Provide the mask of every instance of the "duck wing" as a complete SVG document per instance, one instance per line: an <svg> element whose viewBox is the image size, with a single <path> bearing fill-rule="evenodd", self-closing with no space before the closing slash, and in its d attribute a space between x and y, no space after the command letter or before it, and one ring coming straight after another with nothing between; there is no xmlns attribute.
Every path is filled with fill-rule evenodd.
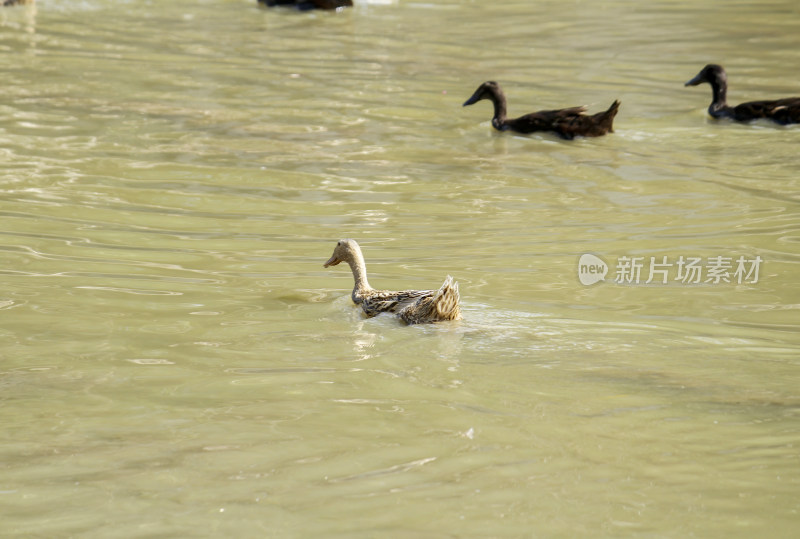
<svg viewBox="0 0 800 539"><path fill-rule="evenodd" d="M396 312L425 297L434 295L434 291L430 290L407 290L398 292L390 291L376 291L363 299L361 305L363 310L368 317L372 317L383 312Z"/></svg>
<svg viewBox="0 0 800 539"><path fill-rule="evenodd" d="M504 127L520 133L531 133L539 131L552 131L557 123L571 117L579 116L586 110L583 106L561 109L540 111L528 114L515 119L506 120Z"/></svg>
<svg viewBox="0 0 800 539"><path fill-rule="evenodd" d="M794 97L775 100L771 100L755 101L743 103L733 108L732 113L735 120L740 121L746 121L763 118L772 120L783 125L794 123L800 123L800 97Z"/></svg>

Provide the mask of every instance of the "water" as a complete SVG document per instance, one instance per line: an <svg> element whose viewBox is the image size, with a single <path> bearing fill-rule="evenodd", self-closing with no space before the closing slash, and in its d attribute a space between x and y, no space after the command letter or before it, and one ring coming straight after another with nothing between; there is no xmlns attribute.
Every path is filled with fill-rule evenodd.
<svg viewBox="0 0 800 539"><path fill-rule="evenodd" d="M364 3L338 14L259 10L253 1L42 1L36 6L0 10L0 176L1 394L0 527L3 536L158 537L372 537L603 536L710 537L795 536L800 525L798 353L800 325L798 127L717 123L705 117L711 89L682 85L712 60L728 68L731 102L800 94L795 70L800 42L796 2L757 4L664 0L648 3L478 2L464 1ZM464 321L408 328L386 315L365 321L348 299L353 280L345 267L321 268L339 237L356 237L363 247L373 286L432 289L451 273L461 284ZM566 142L548 134L525 136L491 132L489 104L460 107L480 83L493 78L505 87L511 117L538 109L588 104L592 113L622 99L614 135ZM665 257L763 258L757 282L683 284L672 266L669 284L615 284L620 257ZM591 252L609 263L608 282L584 287L577 278L578 257Z"/></svg>

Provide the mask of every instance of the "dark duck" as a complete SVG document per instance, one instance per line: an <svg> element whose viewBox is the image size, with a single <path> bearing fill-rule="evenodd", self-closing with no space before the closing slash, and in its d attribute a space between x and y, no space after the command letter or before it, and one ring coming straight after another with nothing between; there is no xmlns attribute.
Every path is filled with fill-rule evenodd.
<svg viewBox="0 0 800 539"><path fill-rule="evenodd" d="M722 66L714 64L708 64L692 79L685 83L685 86L696 86L705 82L712 86L713 100L708 109L709 114L715 118L727 118L735 121L744 122L759 119L768 119L782 125L800 123L800 97L794 97L775 100L752 101L733 106L728 105L726 100L727 86L727 75Z"/></svg>
<svg viewBox="0 0 800 539"><path fill-rule="evenodd" d="M258 3L271 7L279 5L285 5L290 7L294 7L300 10L325 9L333 10L345 7L349 7L353 5L352 0L258 0Z"/></svg>
<svg viewBox="0 0 800 539"><path fill-rule="evenodd" d="M584 115L586 108L582 106L553 110L545 110L532 113L513 119L507 119L505 96L498 83L492 81L487 81L480 85L473 95L462 106L471 105L483 99L490 99L494 106L494 115L492 119L492 126L496 129L502 131L509 130L525 134L542 131L554 132L564 139L571 140L577 136L592 137L601 136L613 131L613 121L619 109L620 101L615 101L606 111L591 115Z"/></svg>

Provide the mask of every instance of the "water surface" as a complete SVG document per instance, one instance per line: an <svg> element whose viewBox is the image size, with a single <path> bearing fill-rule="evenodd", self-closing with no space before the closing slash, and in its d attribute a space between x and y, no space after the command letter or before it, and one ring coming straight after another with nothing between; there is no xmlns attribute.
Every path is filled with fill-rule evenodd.
<svg viewBox="0 0 800 539"><path fill-rule="evenodd" d="M800 44L797 3L691 2L607 3L435 1L360 4L337 14L258 9L254 1L40 1L36 6L0 10L0 253L1 507L3 536L461 537L570 536L742 537L796 535L800 520L799 452L800 189L797 127L731 124L707 119L710 88L682 86L710 61L728 68L731 102L800 94L795 72ZM353 279L345 267L321 268L339 237L355 237L363 246L373 285L386 288L434 288L450 273L461 283L464 321L407 328L388 315L365 320L348 299ZM492 132L489 103L460 107L482 81L503 84L512 114L584 104L596 112L621 99L614 135L566 142L548 134L525 136ZM620 257L655 259L761 257L759 280L683 283L672 266L668 282L614 283ZM606 282L584 287L578 279L578 258L591 252L610 264Z"/></svg>

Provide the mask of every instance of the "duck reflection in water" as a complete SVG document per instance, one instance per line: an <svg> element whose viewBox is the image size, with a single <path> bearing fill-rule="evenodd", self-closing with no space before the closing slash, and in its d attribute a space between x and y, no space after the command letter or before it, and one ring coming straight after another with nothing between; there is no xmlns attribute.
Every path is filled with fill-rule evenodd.
<svg viewBox="0 0 800 539"><path fill-rule="evenodd" d="M767 100L746 102L733 107L728 105L726 100L727 86L727 76L723 67L715 64L708 64L692 79L685 83L685 86L696 86L702 83L709 83L712 88L712 102L708 109L709 114L716 119L727 118L735 121L744 122L760 119L767 119L782 125L800 123L800 97L794 97L775 100Z"/></svg>
<svg viewBox="0 0 800 539"><path fill-rule="evenodd" d="M325 9L331 10L346 7L350 7L353 5L352 0L258 0L258 4L263 4L269 7L280 5L284 5L296 8L300 10Z"/></svg>
<svg viewBox="0 0 800 539"><path fill-rule="evenodd" d="M581 106L562 109L537 111L514 119L508 119L506 111L506 98L498 83L493 81L487 81L480 85L474 93L462 106L468 106L484 99L490 100L494 106L494 115L492 119L492 126L496 129L502 131L509 130L525 134L543 131L553 132L565 139L570 140L577 136L592 137L601 136L613 131L613 121L619 109L620 101L615 101L606 111L591 115L584 115L585 107Z"/></svg>

